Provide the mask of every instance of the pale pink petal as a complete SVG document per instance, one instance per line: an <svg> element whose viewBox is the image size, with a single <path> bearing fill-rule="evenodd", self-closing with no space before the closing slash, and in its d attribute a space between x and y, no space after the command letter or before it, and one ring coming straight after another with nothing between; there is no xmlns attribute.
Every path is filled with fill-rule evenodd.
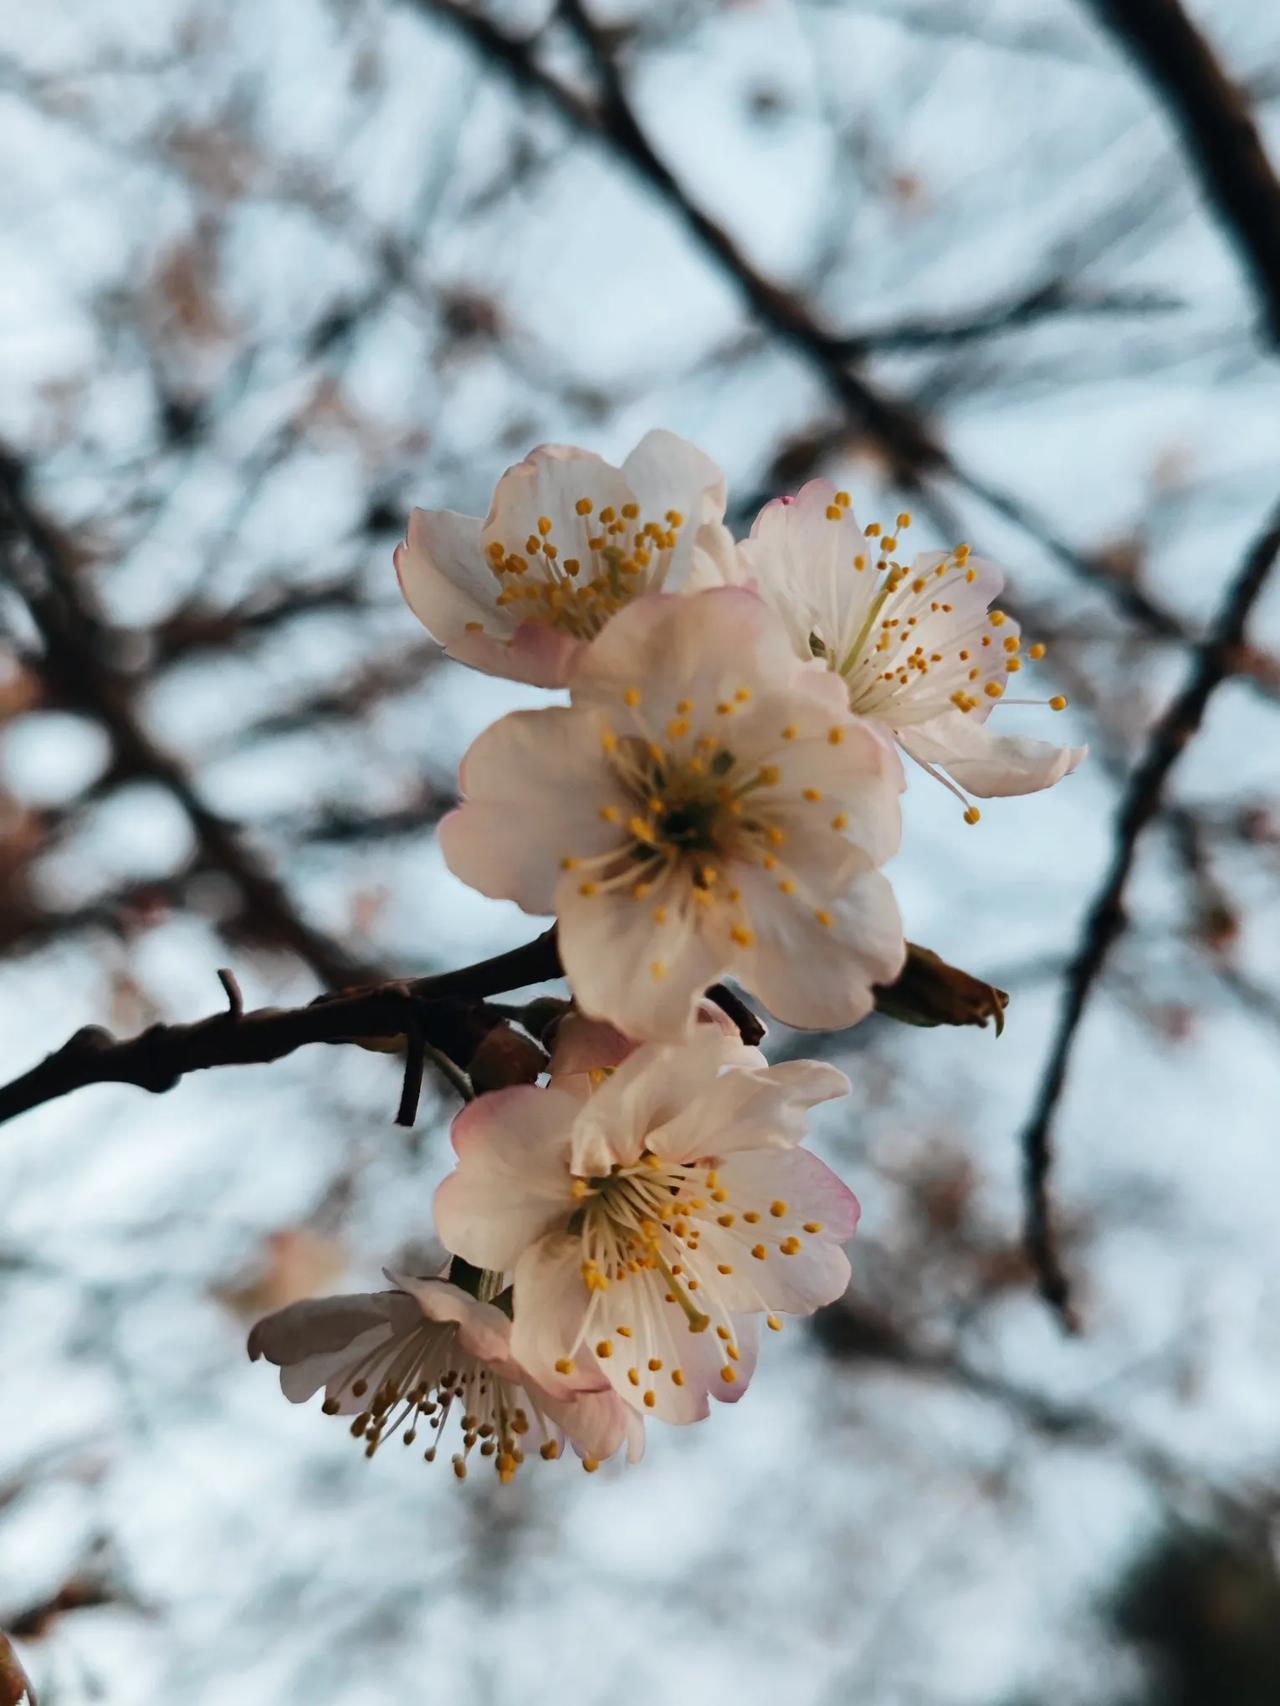
<svg viewBox="0 0 1280 1706"><path fill-rule="evenodd" d="M632 807L605 759L601 718L558 707L506 715L479 736L464 757L460 772L465 803L442 821L437 834L447 865L461 880L493 898L508 898L535 915L552 911L565 860L593 856L623 843L618 826L600 816L603 807L625 814Z"/></svg>
<svg viewBox="0 0 1280 1706"><path fill-rule="evenodd" d="M526 1245L571 1215L575 1204L568 1164L571 1127L581 1105L577 1099L555 1088L521 1085L480 1096L458 1114L451 1129L458 1165L436 1190L435 1213L440 1237L448 1249L475 1265L499 1271L510 1270Z"/></svg>
<svg viewBox="0 0 1280 1706"><path fill-rule="evenodd" d="M704 935L686 887L671 879L657 886L644 902L634 900L630 886L584 896L574 875L563 877L555 897L561 960L582 1010L612 1022L630 1033L660 1040L679 1041L691 1034L702 990L719 979L728 962L724 949Z"/></svg>
<svg viewBox="0 0 1280 1706"><path fill-rule="evenodd" d="M435 1279L419 1279L384 1269L388 1279L403 1292L414 1299L426 1319L440 1323L453 1323L459 1327L459 1343L467 1353L495 1366L503 1366L509 1363L510 1341L510 1320L492 1304L483 1302L447 1281Z"/></svg>
<svg viewBox="0 0 1280 1706"><path fill-rule="evenodd" d="M742 1395L754 1366L754 1323L734 1323L735 1364L710 1326L695 1332L681 1308L664 1302L665 1282L658 1276L643 1272L605 1292L587 1290L581 1274L582 1246L577 1237L546 1238L525 1252L516 1267L513 1345L521 1362L532 1370L550 1369L549 1380L565 1379L556 1369L570 1364L575 1378L584 1365L596 1369L628 1404L659 1419L683 1424L706 1416L708 1393L730 1402ZM721 1369L732 1366L736 1378L726 1381Z"/></svg>
<svg viewBox="0 0 1280 1706"><path fill-rule="evenodd" d="M526 548L531 537L549 541L558 549L560 560L575 556L589 563L591 554L586 540L597 531L599 511L610 506L618 510L632 499L632 491L623 473L592 452L569 446L550 444L534 448L525 459L508 469L500 479L482 533L482 552L495 542L514 555L530 555ZM579 516L577 506L580 499L591 500L592 514ZM550 530L543 531L538 523L550 521Z"/></svg>
<svg viewBox="0 0 1280 1706"><path fill-rule="evenodd" d="M554 1394L535 1387L532 1393L539 1407L553 1424L562 1430L580 1457L603 1461L613 1456L625 1442L628 1446L628 1460L638 1461L643 1452L643 1430L635 1437L631 1419L633 1414L610 1387L602 1384L600 1389L561 1394Z"/></svg>
<svg viewBox="0 0 1280 1706"><path fill-rule="evenodd" d="M499 636L511 634L516 623L494 602L501 585L482 557L480 522L476 518L449 511L412 510L405 542L398 546L393 560L406 603L435 639L448 648L466 632L466 624L478 622Z"/></svg>
<svg viewBox="0 0 1280 1706"><path fill-rule="evenodd" d="M662 583L668 591L685 591L697 553L713 561L731 552L731 537L722 525L726 502L726 487L723 473L707 454L670 431L650 430L624 461L622 471L639 504L642 518L661 522L672 509L683 517Z"/></svg>
<svg viewBox="0 0 1280 1706"><path fill-rule="evenodd" d="M750 1149L788 1147L804 1138L807 1111L816 1104L847 1095L850 1081L836 1068L821 1062L797 1061L774 1067L724 1072L696 1098L673 1103L675 1111L662 1122L655 1120L644 1145L663 1159L680 1164L711 1155L718 1157Z"/></svg>
<svg viewBox="0 0 1280 1706"><path fill-rule="evenodd" d="M703 698L712 701L742 684L744 669L755 679L777 674L782 686L795 678L791 648L779 619L755 594L740 588L718 588L685 598L655 593L638 598L612 619L597 638L577 658L570 685L574 704L596 704L614 708L630 687L641 687L647 702L662 708L663 719L693 684Z"/></svg>
<svg viewBox="0 0 1280 1706"><path fill-rule="evenodd" d="M987 722L975 722L974 716L953 711L899 733L901 744L910 756L948 773L966 792L982 798L1022 795L1048 788L1075 770L1087 754L1088 747L1061 747L1042 741L995 734Z"/></svg>
<svg viewBox="0 0 1280 1706"><path fill-rule="evenodd" d="M884 580L874 570L878 555L877 541L868 541L851 512L835 503L835 488L826 480L807 483L792 500L775 500L763 508L739 551L743 576L778 612L786 624L796 656L807 658L818 654L837 662L848 653L862 629Z"/></svg>
<svg viewBox="0 0 1280 1706"><path fill-rule="evenodd" d="M857 877L843 892L816 909L794 897L796 904L779 907L772 880L763 873L743 872L740 881L756 940L734 967L734 976L780 1020L797 1028L839 1029L856 1023L873 1008L873 986L894 981L906 957L901 918L888 881L876 871Z"/></svg>
<svg viewBox="0 0 1280 1706"><path fill-rule="evenodd" d="M621 1064L636 1047L636 1042L607 1022L591 1018L580 1012L569 1012L560 1020L548 1066L549 1076L554 1079L611 1069Z"/></svg>
<svg viewBox="0 0 1280 1706"><path fill-rule="evenodd" d="M596 1091L579 1114L574 1126L571 1164L574 1172L585 1177L606 1176L614 1165L631 1165L638 1161L652 1134L696 1099L712 1091L724 1060L724 1038L718 1027L698 1025L689 1043L675 1048L649 1044L636 1048Z"/></svg>

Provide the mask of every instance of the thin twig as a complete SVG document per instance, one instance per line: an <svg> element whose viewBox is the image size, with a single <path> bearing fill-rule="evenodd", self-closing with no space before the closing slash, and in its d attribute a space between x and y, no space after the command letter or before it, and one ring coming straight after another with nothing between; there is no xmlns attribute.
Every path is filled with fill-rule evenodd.
<svg viewBox="0 0 1280 1706"><path fill-rule="evenodd" d="M1090 7L1108 29L1128 48L1171 114L1210 205L1232 237L1249 272L1273 342L1280 342L1280 183L1269 160L1243 89L1231 80L1178 0L1087 0Z"/></svg>
<svg viewBox="0 0 1280 1706"><path fill-rule="evenodd" d="M244 1014L244 1002L242 992L234 971L228 968L219 968L216 974L228 998L228 1012L232 1018L239 1019Z"/></svg>
<svg viewBox="0 0 1280 1706"><path fill-rule="evenodd" d="M1064 1088L1075 1039L1088 1001L1113 946L1126 926L1123 901L1140 837L1160 809L1165 783L1174 763L1198 731L1211 695L1233 670L1248 618L1280 550L1280 510L1278 506L1228 587L1206 638L1193 652L1184 685L1149 733L1142 756L1131 772L1116 808L1113 853L1106 874L1088 909L1078 947L1067 972L1056 1029L1033 1107L1019 1139L1024 1159L1025 1214L1024 1238L1043 1296L1070 1331L1077 1326L1070 1303L1070 1285L1056 1249L1049 1189L1054 1118Z"/></svg>

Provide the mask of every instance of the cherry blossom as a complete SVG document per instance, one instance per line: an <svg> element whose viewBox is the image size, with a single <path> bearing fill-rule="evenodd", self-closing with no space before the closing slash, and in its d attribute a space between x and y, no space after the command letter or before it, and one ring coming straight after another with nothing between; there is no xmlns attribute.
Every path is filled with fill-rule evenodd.
<svg viewBox="0 0 1280 1706"><path fill-rule="evenodd" d="M558 445L541 445L501 477L485 521L451 512L415 509L395 559L396 574L410 608L452 657L488 673L544 686L563 685L576 653L634 598L647 591L682 588L695 570L714 581L716 561L732 556L732 540L723 526L725 487L722 473L704 453L668 431L650 431L618 469L589 451Z"/></svg>
<svg viewBox="0 0 1280 1706"><path fill-rule="evenodd" d="M1029 702L1006 698L1010 680L1045 650L1037 644L1023 650L1019 624L991 605L1005 583L1001 568L972 555L967 545L917 555L909 567L897 559L898 537L857 525L848 494L819 479L764 507L730 567L722 556L715 560L727 580L750 585L776 609L786 626L797 657L821 659L846 683L851 710L886 724L904 751L956 793L987 797L1023 794L1051 786L1078 766L1087 750L993 733L986 721L996 705ZM966 801L966 821L977 822L981 813ZM897 534L911 523L906 513L897 516ZM1066 707L1064 697L1046 700L1052 710Z"/></svg>
<svg viewBox="0 0 1280 1706"><path fill-rule="evenodd" d="M571 706L512 713L485 730L466 754L460 774L465 803L440 825L440 846L453 873L488 896L512 899L527 912L557 914L561 957L580 1008L634 1037L674 1041L690 1034L700 992L728 972L780 1019L801 1027L840 1027L860 1020L873 1004L873 985L893 981L904 958L901 922L889 885L877 869L898 848L902 768L891 743L874 724L850 715L841 682L824 670L798 662L778 617L750 591L721 588L684 597L649 595L622 612L580 656L570 681Z"/></svg>
<svg viewBox="0 0 1280 1706"><path fill-rule="evenodd" d="M800 1145L809 1107L847 1092L848 1082L835 1068L815 1062L724 1069L721 1037L702 1026L691 1042L678 1046L646 1044L630 1053L585 1099L558 1087L519 1086L477 1098L454 1120L455 1171L439 1186L435 1206L440 1236L469 1261L512 1271L514 1282L513 1354L545 1384L604 1376L639 1413L682 1424L707 1415L709 1396L731 1401L742 1394L754 1368L759 1315L777 1330L781 1313L806 1314L841 1295L851 1272L841 1245L856 1229L858 1202L828 1167Z"/></svg>
<svg viewBox="0 0 1280 1706"><path fill-rule="evenodd" d="M632 1458L639 1455L642 1435L602 1379L557 1380L554 1395L533 1380L511 1353L511 1321L503 1311L444 1280L416 1279L388 1272L394 1291L323 1298L296 1303L260 1320L249 1335L249 1355L278 1365L283 1393L293 1402L304 1402L323 1386L325 1414L352 1415L351 1433L364 1441L367 1457L397 1433L407 1447L426 1432L425 1460L434 1462L451 1415L458 1419L462 1446L451 1456L455 1476L464 1480L472 1453L490 1461L501 1481L510 1482L535 1442L543 1459L556 1459L567 1436L591 1470L629 1439Z"/></svg>

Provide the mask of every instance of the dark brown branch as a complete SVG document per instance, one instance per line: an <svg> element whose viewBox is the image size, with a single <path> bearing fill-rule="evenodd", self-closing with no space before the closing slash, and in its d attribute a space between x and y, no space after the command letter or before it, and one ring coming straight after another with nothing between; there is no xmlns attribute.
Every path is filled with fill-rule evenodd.
<svg viewBox="0 0 1280 1706"><path fill-rule="evenodd" d="M1242 88L1228 77L1211 49L1178 0L1087 0L1097 17L1129 50L1171 114L1208 201L1232 237L1250 274L1272 340L1280 343L1280 183L1269 160Z"/></svg>
<svg viewBox="0 0 1280 1706"><path fill-rule="evenodd" d="M266 1064L307 1045L409 1036L417 1045L416 1085L411 1050L400 1111L403 1115L420 1090L423 1044L456 1061L468 1062L479 1043L501 1016L485 1008L484 997L560 975L553 930L521 947L457 972L357 989L292 1009L225 1010L190 1024L156 1025L132 1039L120 1040L96 1025L82 1028L45 1060L0 1090L0 1122L97 1082L131 1084L153 1093L164 1093L190 1073L218 1066Z"/></svg>
<svg viewBox="0 0 1280 1706"><path fill-rule="evenodd" d="M1068 1327L1073 1327L1069 1283L1056 1249L1049 1189L1053 1126L1081 1019L1113 946L1125 928L1124 896L1141 836L1160 809L1165 785L1174 763L1198 731L1211 695L1233 671L1247 621L1280 551L1280 511L1278 507L1226 591L1207 637L1194 651L1183 687L1151 730L1142 755L1130 774L1115 812L1113 853L1106 874L1088 909L1078 947L1068 968L1056 1029L1032 1111L1021 1134L1026 1202L1025 1241L1044 1297Z"/></svg>
<svg viewBox="0 0 1280 1706"><path fill-rule="evenodd" d="M78 585L71 546L28 498L26 467L16 456L0 447L0 570L16 589L38 630L44 646L44 671L59 701L83 711L101 726L113 745L113 769L119 777L136 776L158 783L179 805L189 821L205 864L230 878L242 898L244 912L264 939L291 949L323 982L340 985L372 976L376 968L363 966L344 948L305 921L267 866L243 842L231 824L208 805L180 760L153 740L134 710L128 682L106 661L98 624Z"/></svg>

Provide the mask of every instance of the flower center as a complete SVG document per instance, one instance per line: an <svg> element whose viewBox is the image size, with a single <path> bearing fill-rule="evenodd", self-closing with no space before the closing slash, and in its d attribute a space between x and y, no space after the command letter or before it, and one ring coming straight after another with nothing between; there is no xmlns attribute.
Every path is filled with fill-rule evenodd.
<svg viewBox="0 0 1280 1706"><path fill-rule="evenodd" d="M608 504L596 514L593 500L583 495L574 504L574 521L564 537L558 537L551 517L541 516L520 550L497 538L485 547L490 567L501 586L494 602L520 620L535 620L584 641L596 637L609 619L642 592L660 590L667 577L685 518L678 510L667 510L663 521L641 518L638 504L627 502L618 510Z"/></svg>
<svg viewBox="0 0 1280 1706"><path fill-rule="evenodd" d="M681 1387L686 1379L680 1366L666 1367L656 1351L655 1318L664 1307L680 1310L691 1333L714 1331L723 1360L719 1376L726 1385L738 1379L739 1350L733 1312L769 1308L768 1262L772 1256L792 1257L824 1230L820 1222L805 1220L783 1199L764 1203L734 1201L714 1157L690 1163L669 1163L646 1150L635 1165L615 1166L608 1176L574 1180L574 1188L583 1205L573 1224L582 1239L582 1279L591 1298L579 1336L602 1360L629 1351L633 1359L626 1376L630 1384L644 1388L641 1401L652 1409L657 1401L652 1375L661 1375ZM624 1294L611 1296L615 1287L649 1288L659 1296L627 1307ZM766 1324L779 1331L781 1322L770 1312ZM573 1364L567 1359L560 1372L569 1372Z"/></svg>
<svg viewBox="0 0 1280 1706"><path fill-rule="evenodd" d="M435 1462L442 1436L451 1416L457 1415L462 1433L461 1449L451 1457L456 1478L465 1479L472 1451L491 1461L500 1481L509 1483L526 1457L520 1442L535 1422L542 1434L541 1456L550 1459L559 1455L559 1445L533 1399L457 1345L458 1330L455 1324L427 1321L351 1366L340 1378L356 1398L369 1401L351 1423L352 1437L365 1440L365 1457L373 1457L379 1446L399 1432L404 1446L413 1447L424 1425L432 1435L424 1454L425 1462ZM325 1413L337 1413L337 1400L325 1400Z"/></svg>

